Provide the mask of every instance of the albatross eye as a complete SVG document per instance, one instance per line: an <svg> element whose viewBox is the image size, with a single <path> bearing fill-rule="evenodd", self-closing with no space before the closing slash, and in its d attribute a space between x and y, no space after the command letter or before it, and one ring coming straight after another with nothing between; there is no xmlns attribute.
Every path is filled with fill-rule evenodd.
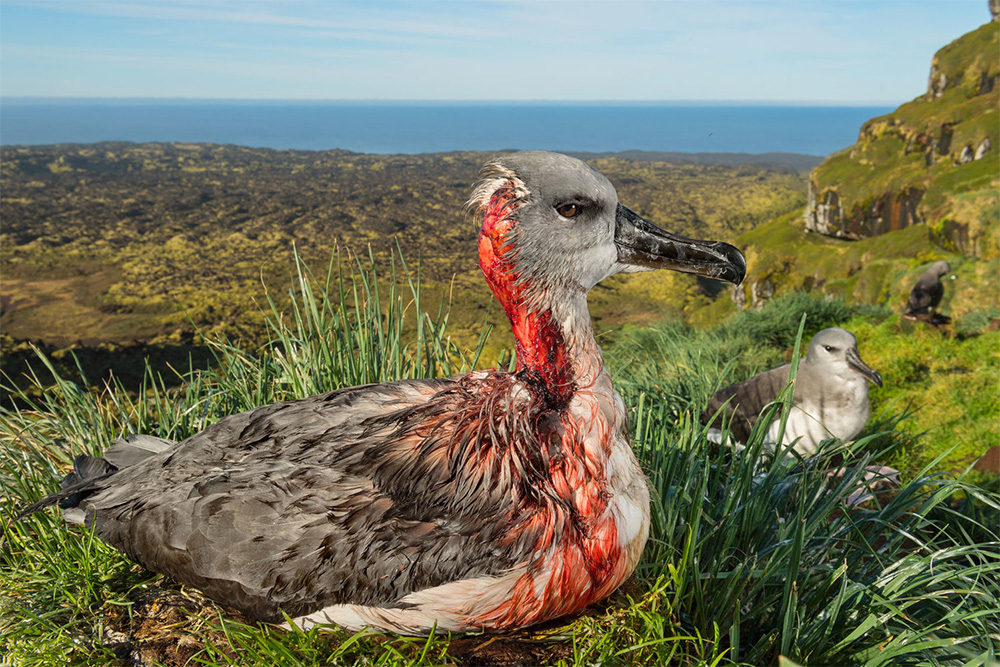
<svg viewBox="0 0 1000 667"><path fill-rule="evenodd" d="M823 345L824 349L828 352L833 352L835 348L829 345Z"/></svg>
<svg viewBox="0 0 1000 667"><path fill-rule="evenodd" d="M574 203L566 203L555 207L557 212L563 217L568 219L576 217L581 211L581 207Z"/></svg>

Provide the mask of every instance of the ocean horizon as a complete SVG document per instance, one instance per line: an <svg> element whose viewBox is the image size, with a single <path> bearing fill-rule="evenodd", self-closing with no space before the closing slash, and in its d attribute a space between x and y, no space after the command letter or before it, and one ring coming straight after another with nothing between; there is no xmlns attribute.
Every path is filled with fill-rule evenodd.
<svg viewBox="0 0 1000 667"><path fill-rule="evenodd" d="M634 150L695 153L796 153L821 157L855 143L860 126L869 119L892 111L892 106L818 106L782 103L615 102L422 102L138 99L133 100L0 98L0 145L29 145L110 141L215 143L277 149L312 150L344 149L357 152L381 154L528 149L602 153Z"/></svg>

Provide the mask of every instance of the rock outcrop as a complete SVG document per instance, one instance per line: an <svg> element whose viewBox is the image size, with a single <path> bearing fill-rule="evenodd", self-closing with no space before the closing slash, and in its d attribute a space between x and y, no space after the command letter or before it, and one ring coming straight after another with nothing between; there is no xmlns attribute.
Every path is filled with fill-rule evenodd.
<svg viewBox="0 0 1000 667"><path fill-rule="evenodd" d="M856 239L876 236L924 222L917 211L924 192L916 188L907 188L895 193L887 192L865 203L863 207L857 203L846 216L834 189L827 189L822 193L823 202L815 202L817 185L810 179L809 186L809 203L806 210L806 229L819 233L840 238Z"/></svg>

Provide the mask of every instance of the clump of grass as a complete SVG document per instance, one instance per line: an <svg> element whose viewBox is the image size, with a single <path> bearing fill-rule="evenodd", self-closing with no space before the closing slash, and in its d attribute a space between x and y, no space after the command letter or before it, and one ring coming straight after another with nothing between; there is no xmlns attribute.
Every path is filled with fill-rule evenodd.
<svg viewBox="0 0 1000 667"><path fill-rule="evenodd" d="M414 665L462 663L462 642L480 641L467 663L482 659L479 650L508 641L549 646L552 664L653 665L773 664L780 654L807 664L992 664L998 654L1000 610L1000 496L965 481L918 471L907 485L853 506L847 500L861 487L881 435L874 432L860 461L832 467L776 460L762 467L763 429L754 434L744 452L733 453L710 444L696 418L698 404L733 367L726 350L751 348L748 341L675 327L644 340L659 347L662 360L626 368L632 379L621 384L628 400L635 447L651 479L653 532L629 598L622 594L608 606L537 634L532 629L514 637L406 639L364 633L287 631L248 623L191 591L142 570L80 527L68 528L55 513L44 512L4 528L0 568L0 651L15 664L115 665L136 654L146 661L211 665L320 664ZM54 373L56 383L0 412L0 487L9 512L54 490L76 452L98 452L123 434L140 431L178 440L229 413L259 404L367 382L462 372L478 360L464 357L448 342L446 308L432 318L421 311L419 278L403 265L386 279L352 258L350 271L342 271L335 259L318 278L298 262L293 309L283 313L270 301L272 338L262 349L247 350L233 340L212 343L219 364L212 370L190 369L175 390L149 371L143 392L132 396L113 383L98 393ZM792 337L793 353L802 344L801 330ZM771 409L787 412L787 395ZM164 613L168 598L176 602L176 612ZM774 348L750 362L764 364ZM614 366L620 350L607 357Z"/></svg>
<svg viewBox="0 0 1000 667"><path fill-rule="evenodd" d="M271 336L261 350L245 350L239 342L226 339L209 342L222 373L212 372L203 377L212 383L220 416L287 399L313 395L339 388L411 378L447 377L476 366L488 333L485 329L470 357L447 336L448 309L443 302L433 317L422 310L420 271L411 272L401 254L392 260L387 278L380 278L374 257L370 253L365 267L358 257L348 258L349 269L336 253L321 276L317 276L295 255L296 280L288 313L268 294L265 319Z"/></svg>
<svg viewBox="0 0 1000 667"><path fill-rule="evenodd" d="M667 583L662 592L667 615L691 635L717 635L730 660L755 664L772 664L779 654L810 664L897 664L965 662L977 656L995 659L1000 643L996 631L1000 598L1000 547L995 529L1000 519L998 496L964 482L921 471L899 490L876 492L864 506L851 506L851 496L869 485L864 481L872 456L828 469L832 450L807 466L779 457L761 472L763 430L759 430L742 453L721 456L706 442L704 431L686 418L673 422L662 405L643 406L639 437L654 488L654 534L643 565L643 577ZM956 497L967 504L955 507Z"/></svg>
<svg viewBox="0 0 1000 667"><path fill-rule="evenodd" d="M729 328L698 332L671 325L624 338L608 354L610 364L624 354L646 351L645 374L624 363L615 383L631 398L636 443L654 488L653 534L640 573L660 596L659 607L675 624L675 632L690 637L719 637L713 655L751 664L773 664L778 654L809 664L989 664L1000 650L1000 607L991 607L1000 601L1000 496L967 477L956 478L933 473L942 457L906 475L911 481L899 488L879 482L876 462L898 459L899 452L915 445L920 437L896 428L913 414L907 410L880 414L852 446L853 458L837 462L835 441L806 465L779 457L762 470L765 428L758 428L742 452L721 451L709 443L697 418L716 385L732 381L733 359L722 352ZM761 422L767 424L778 415L787 394ZM873 498L857 506L859 490ZM739 350L747 341L728 341ZM645 393L655 379L655 392Z"/></svg>
<svg viewBox="0 0 1000 667"><path fill-rule="evenodd" d="M675 419L699 406L706 405L710 396L723 384L741 374L752 374L777 362L780 358L775 351L752 345L748 337L728 337L716 330L697 329L674 322L657 327L625 330L605 353L618 390L629 403L635 403L643 394L659 397Z"/></svg>
<svg viewBox="0 0 1000 667"><path fill-rule="evenodd" d="M278 665L290 667L349 667L368 664L372 667L406 667L422 665L441 665L453 662L449 656L447 638L432 635L425 638L398 637L389 640L384 636L374 632L364 631L353 634L324 632L318 626L306 631L296 628L285 631L222 619L212 625L212 632L203 649L192 659L196 664L211 665Z"/></svg>
<svg viewBox="0 0 1000 667"><path fill-rule="evenodd" d="M750 339L759 343L766 343L782 349L794 345L802 316L806 316L807 327L805 331L807 337L827 327L839 325L852 317L854 310L845 303L843 298L799 291L788 291L767 302L761 309L740 311L723 326L732 331L738 331Z"/></svg>
<svg viewBox="0 0 1000 667"><path fill-rule="evenodd" d="M1000 319L1000 308L992 307L981 308L970 311L959 318L955 324L956 332L961 336L967 337L980 334L987 331L992 321Z"/></svg>

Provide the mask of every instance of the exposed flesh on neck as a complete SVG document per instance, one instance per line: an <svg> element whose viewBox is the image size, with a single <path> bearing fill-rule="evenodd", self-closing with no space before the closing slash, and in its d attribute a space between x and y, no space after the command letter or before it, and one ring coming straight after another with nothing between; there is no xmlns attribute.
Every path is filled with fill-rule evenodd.
<svg viewBox="0 0 1000 667"><path fill-rule="evenodd" d="M517 372L541 383L554 399L565 401L578 388L592 385L604 370L600 351L594 339L584 291L565 293L555 287L527 284L515 263L512 232L517 223L510 215L519 208L512 189L500 189L492 197L486 210L478 241L479 263L488 284L509 319L516 340ZM546 298L537 298L540 290Z"/></svg>

